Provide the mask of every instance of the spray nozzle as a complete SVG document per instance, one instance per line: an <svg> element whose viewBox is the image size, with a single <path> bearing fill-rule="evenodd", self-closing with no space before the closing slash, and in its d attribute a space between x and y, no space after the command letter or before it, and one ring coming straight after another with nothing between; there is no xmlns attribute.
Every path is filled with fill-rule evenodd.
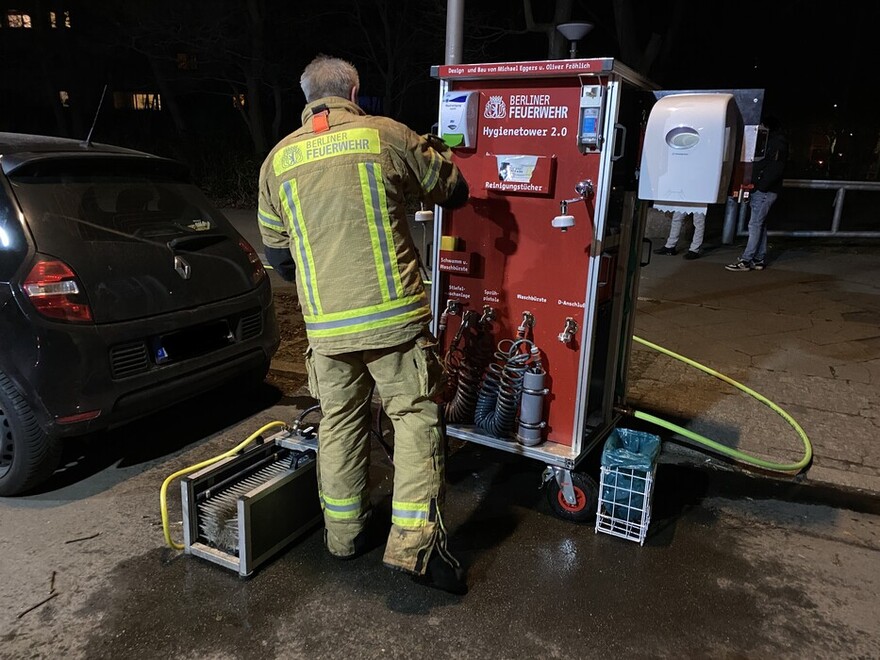
<svg viewBox="0 0 880 660"><path fill-rule="evenodd" d="M434 218L434 211L427 209L425 203L421 202L419 211L416 211L414 218L415 222L424 224L426 223L433 222Z"/></svg>
<svg viewBox="0 0 880 660"><path fill-rule="evenodd" d="M571 343L578 328L577 322L572 317L567 317L565 323L564 329L558 336L559 341L566 344Z"/></svg>
<svg viewBox="0 0 880 660"><path fill-rule="evenodd" d="M534 327L535 320L533 315L528 311L524 311L522 314L522 319L521 323L518 327L518 334L521 336L525 336L525 334L529 329Z"/></svg>

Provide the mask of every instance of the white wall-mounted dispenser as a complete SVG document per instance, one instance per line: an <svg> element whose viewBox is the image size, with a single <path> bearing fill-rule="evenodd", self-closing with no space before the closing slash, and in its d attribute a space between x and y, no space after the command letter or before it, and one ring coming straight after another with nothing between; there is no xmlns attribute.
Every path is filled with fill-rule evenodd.
<svg viewBox="0 0 880 660"><path fill-rule="evenodd" d="M639 198L658 202L700 204L722 203L726 201L735 159L739 157L736 147L740 121L740 115L733 95L728 93L684 93L665 96L655 103L648 118L639 173Z"/></svg>
<svg viewBox="0 0 880 660"><path fill-rule="evenodd" d="M473 148L476 143L476 134L479 99L479 91L448 91L444 94L441 104L439 122L439 129L440 137L451 147Z"/></svg>

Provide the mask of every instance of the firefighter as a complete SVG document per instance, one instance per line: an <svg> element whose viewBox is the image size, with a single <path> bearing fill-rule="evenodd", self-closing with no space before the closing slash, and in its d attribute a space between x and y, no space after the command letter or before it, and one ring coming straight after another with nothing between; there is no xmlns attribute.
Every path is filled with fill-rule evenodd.
<svg viewBox="0 0 880 660"><path fill-rule="evenodd" d="M306 67L299 82L306 99L302 127L281 140L269 153L260 170L258 221L267 259L282 277L296 283L309 343L306 358L310 393L320 401L322 413L318 453L319 485L325 525L324 540L329 553L338 558L351 558L365 552L373 523L367 481L371 431L371 396L374 385L394 429L394 473L391 526L383 559L385 566L409 573L418 582L460 595L467 592L463 569L448 550L443 514L445 467L439 401L444 388L443 368L436 352L437 342L429 330L431 313L406 215L408 199L455 209L468 201L468 186L439 137L422 136L390 118L369 116L356 104L360 78L353 64L321 54Z"/></svg>

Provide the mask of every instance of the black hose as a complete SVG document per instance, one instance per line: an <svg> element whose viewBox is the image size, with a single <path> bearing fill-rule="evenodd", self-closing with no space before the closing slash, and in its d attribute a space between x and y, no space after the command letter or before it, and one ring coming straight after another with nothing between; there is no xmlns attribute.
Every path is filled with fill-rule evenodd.
<svg viewBox="0 0 880 660"><path fill-rule="evenodd" d="M496 361L488 366L479 393L474 419L477 426L494 437L505 439L513 436L523 387L522 382L530 360L535 351L533 342L525 339L500 341L495 356ZM524 347L528 350L524 353L519 350Z"/></svg>

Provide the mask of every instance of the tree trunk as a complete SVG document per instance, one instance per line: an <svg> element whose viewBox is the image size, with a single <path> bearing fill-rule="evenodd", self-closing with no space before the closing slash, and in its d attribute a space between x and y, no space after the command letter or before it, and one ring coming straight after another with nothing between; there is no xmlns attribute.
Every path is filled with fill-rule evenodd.
<svg viewBox="0 0 880 660"><path fill-rule="evenodd" d="M176 152L175 156L191 166L195 165L193 158L193 148L190 133L180 109L176 94L160 64L159 60L155 57L148 57L152 72L160 93L162 109L169 113L177 135L178 140L172 148Z"/></svg>
<svg viewBox="0 0 880 660"><path fill-rule="evenodd" d="M248 0L247 5L248 32L250 39L250 59L246 64L247 106L245 110L248 117L248 125L253 145L255 156L261 158L268 153L267 139L263 117L262 90L262 78L261 73L265 67L265 7L262 0Z"/></svg>

